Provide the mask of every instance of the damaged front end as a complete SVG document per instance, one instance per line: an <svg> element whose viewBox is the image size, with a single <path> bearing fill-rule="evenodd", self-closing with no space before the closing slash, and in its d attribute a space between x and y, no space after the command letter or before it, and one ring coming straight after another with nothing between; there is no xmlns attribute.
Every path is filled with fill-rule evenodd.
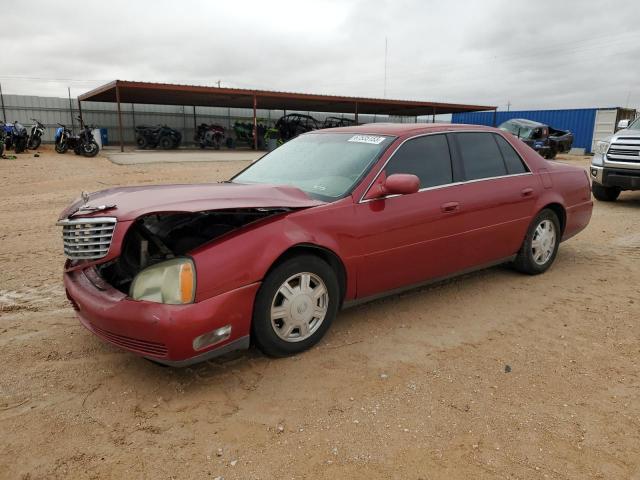
<svg viewBox="0 0 640 480"><path fill-rule="evenodd" d="M120 291L135 298L132 287L136 278L141 272L161 263L180 258L185 259L189 252L203 245L248 225L288 211L288 208L250 208L244 209L216 211L168 213L157 213L145 215L135 220L128 229L120 247L120 256L96 267L98 274L109 284ZM189 303L185 301L175 302L165 302L158 298L163 303ZM171 265L188 265L174 261ZM182 270L177 275L187 276ZM186 294L179 300L186 300ZM154 300L153 294L150 298L140 298Z"/></svg>

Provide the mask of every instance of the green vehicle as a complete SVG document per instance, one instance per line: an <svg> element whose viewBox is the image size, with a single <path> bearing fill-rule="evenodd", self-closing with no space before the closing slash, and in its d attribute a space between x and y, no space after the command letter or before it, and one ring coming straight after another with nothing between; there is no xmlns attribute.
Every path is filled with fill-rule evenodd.
<svg viewBox="0 0 640 480"><path fill-rule="evenodd" d="M239 143L245 144L253 149L255 145L253 134L253 124L250 122L244 122L236 121L233 126L233 130L236 138L227 137L226 143L228 148L232 149L236 148ZM261 123L257 123L258 139L258 149L264 149L266 127Z"/></svg>

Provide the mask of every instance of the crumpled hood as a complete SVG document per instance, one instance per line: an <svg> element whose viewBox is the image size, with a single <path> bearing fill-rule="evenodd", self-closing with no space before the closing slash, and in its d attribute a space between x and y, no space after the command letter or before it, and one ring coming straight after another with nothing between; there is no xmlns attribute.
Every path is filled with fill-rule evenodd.
<svg viewBox="0 0 640 480"><path fill-rule="evenodd" d="M326 202L312 199L300 189L290 186L280 186L260 184L243 184L222 183L214 184L163 185L149 186L121 187L104 190L89 194L86 202L81 198L75 201L61 213L59 219L64 219L77 212L73 217L114 216L120 221L132 220L144 214L167 212L191 212L243 208L272 208L281 207L297 209L321 205ZM78 211L80 207L103 207L101 206L114 207L92 212L87 209Z"/></svg>

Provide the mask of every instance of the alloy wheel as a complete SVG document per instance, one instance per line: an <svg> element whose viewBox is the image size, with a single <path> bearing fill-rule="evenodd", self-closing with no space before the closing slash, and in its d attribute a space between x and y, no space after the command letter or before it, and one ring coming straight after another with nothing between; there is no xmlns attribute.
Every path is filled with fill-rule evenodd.
<svg viewBox="0 0 640 480"><path fill-rule="evenodd" d="M556 247L556 230L552 221L546 219L541 221L535 229L531 244L533 260L539 265L544 265L552 256Z"/></svg>
<svg viewBox="0 0 640 480"><path fill-rule="evenodd" d="M272 301L270 313L271 324L274 331L279 338L287 342L300 342L312 336L320 327L326 316L329 303L329 295L326 285L320 277L310 272L302 272L291 276L279 287Z"/></svg>

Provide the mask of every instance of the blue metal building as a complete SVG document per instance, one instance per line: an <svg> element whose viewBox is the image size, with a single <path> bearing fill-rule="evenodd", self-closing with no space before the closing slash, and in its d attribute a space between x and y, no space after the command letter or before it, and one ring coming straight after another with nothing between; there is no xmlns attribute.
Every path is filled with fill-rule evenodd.
<svg viewBox="0 0 640 480"><path fill-rule="evenodd" d="M584 148L587 153L591 151L597 112L601 110L613 110L609 109L588 108L588 109L544 110L516 111L496 111L495 116L495 125L498 126L509 119L522 118L540 122L561 130L570 130L574 136L573 148ZM452 123L471 124L494 126L494 112L488 111L486 112L475 112L453 113L452 118Z"/></svg>

